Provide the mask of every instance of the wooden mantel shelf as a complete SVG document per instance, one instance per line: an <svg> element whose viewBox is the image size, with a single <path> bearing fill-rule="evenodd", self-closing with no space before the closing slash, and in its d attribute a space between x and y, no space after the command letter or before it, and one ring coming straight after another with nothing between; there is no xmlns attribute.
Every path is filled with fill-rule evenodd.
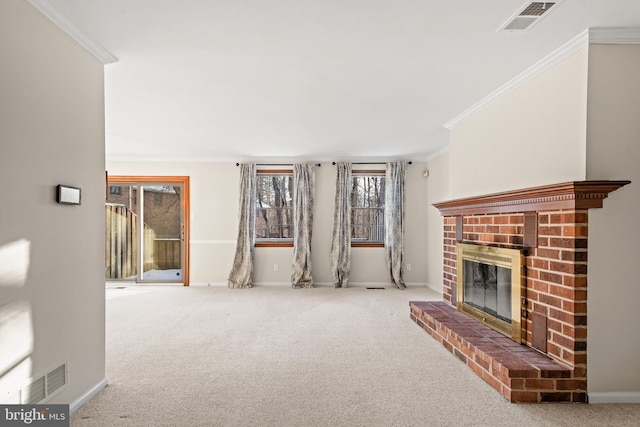
<svg viewBox="0 0 640 427"><path fill-rule="evenodd" d="M441 202L433 205L445 216L521 212L563 209L582 209L601 208L604 200L610 193L630 183L628 180L613 181L601 180L577 181L529 188Z"/></svg>

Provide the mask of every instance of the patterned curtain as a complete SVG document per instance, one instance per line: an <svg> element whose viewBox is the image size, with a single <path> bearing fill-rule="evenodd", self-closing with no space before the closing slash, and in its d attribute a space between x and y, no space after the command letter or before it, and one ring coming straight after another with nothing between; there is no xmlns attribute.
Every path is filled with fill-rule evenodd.
<svg viewBox="0 0 640 427"><path fill-rule="evenodd" d="M351 261L351 198L352 164L347 162L340 162L336 164L336 182L333 223L333 232L330 258L332 274L336 288L342 287L346 288L349 276Z"/></svg>
<svg viewBox="0 0 640 427"><path fill-rule="evenodd" d="M314 188L314 170L312 164L294 164L294 168L293 185L294 183L293 196L294 202L293 206L294 228L293 243L294 247L293 262L293 272L291 278L293 288L312 288L314 285L311 273L312 268L311 261L311 247L313 216Z"/></svg>
<svg viewBox="0 0 640 427"><path fill-rule="evenodd" d="M397 288L402 289L406 288L404 280L403 261L404 251L404 223L405 187L406 162L389 162L386 167L385 212L385 256L391 281Z"/></svg>
<svg viewBox="0 0 640 427"><path fill-rule="evenodd" d="M251 288L253 279L253 264L255 237L256 207L256 169L255 164L242 164L240 174L239 224L236 251L232 269L228 279L228 284L229 288Z"/></svg>

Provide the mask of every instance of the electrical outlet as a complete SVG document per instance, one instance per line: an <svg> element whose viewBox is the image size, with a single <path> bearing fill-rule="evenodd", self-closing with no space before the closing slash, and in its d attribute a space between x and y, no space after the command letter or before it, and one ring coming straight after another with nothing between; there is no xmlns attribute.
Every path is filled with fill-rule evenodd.
<svg viewBox="0 0 640 427"><path fill-rule="evenodd" d="M406 264L406 269L407 271L411 271L411 264Z"/></svg>
<svg viewBox="0 0 640 427"><path fill-rule="evenodd" d="M274 264L273 270L274 272L278 272L279 270L279 266L278 264Z"/></svg>

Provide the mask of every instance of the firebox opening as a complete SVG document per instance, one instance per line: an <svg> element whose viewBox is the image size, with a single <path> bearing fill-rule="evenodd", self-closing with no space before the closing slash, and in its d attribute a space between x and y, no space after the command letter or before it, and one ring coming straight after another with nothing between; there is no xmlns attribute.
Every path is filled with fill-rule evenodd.
<svg viewBox="0 0 640 427"><path fill-rule="evenodd" d="M505 322L511 323L511 269L483 263L467 260L463 260L464 278L464 302L484 312Z"/></svg>
<svg viewBox="0 0 640 427"><path fill-rule="evenodd" d="M522 325L526 324L522 318L525 299L523 282L524 278L523 270L524 262L523 252L518 249L514 249L458 243L457 305L458 309L517 342L522 342Z"/></svg>

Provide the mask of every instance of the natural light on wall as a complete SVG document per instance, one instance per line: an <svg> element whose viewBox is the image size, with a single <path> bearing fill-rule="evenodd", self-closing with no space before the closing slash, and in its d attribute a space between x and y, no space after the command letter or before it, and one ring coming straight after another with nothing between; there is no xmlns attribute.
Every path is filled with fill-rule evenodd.
<svg viewBox="0 0 640 427"><path fill-rule="evenodd" d="M0 350L0 404L11 404L20 403L21 397L18 391L31 378L31 354L33 350L33 329L30 302L21 297L19 289L25 286L30 262L30 241L22 239L0 246ZM21 396L23 401L25 396Z"/></svg>

